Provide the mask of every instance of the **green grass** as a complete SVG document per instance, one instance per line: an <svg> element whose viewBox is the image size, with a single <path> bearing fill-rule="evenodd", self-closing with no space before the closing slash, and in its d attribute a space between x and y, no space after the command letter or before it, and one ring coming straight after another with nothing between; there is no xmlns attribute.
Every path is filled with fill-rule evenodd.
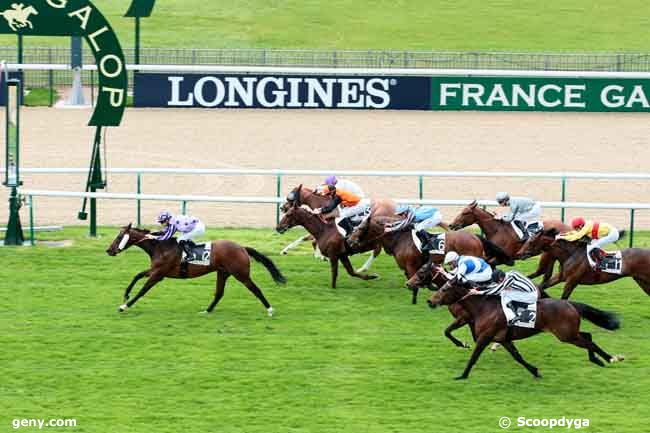
<svg viewBox="0 0 650 433"><path fill-rule="evenodd" d="M30 89L29 93L25 95L24 100L24 105L36 107L37 106L50 106L50 89L46 88L34 88ZM52 101L55 102L58 100L58 92L55 90L53 90L53 96Z"/></svg>
<svg viewBox="0 0 650 433"><path fill-rule="evenodd" d="M270 319L259 302L239 284L230 280L222 302L211 316L196 314L208 305L214 289L214 275L194 280L165 280L125 314L116 313L124 289L134 274L146 268L149 259L137 248L111 258L104 251L118 230L102 227L99 241L86 238L86 227L39 235L40 239L73 239L73 248L30 247L0 249L0 330L0 431L10 431L13 418L77 418L77 432L193 432L261 433L276 432L449 432L496 432L500 416L591 418L589 432L636 433L646 431L650 416L646 410L650 383L650 342L647 335L649 298L629 279L601 287L577 287L574 299L622 314L623 328L614 333L583 325L606 350L627 355L625 363L601 369L588 362L586 352L543 335L518 343L522 356L539 367L544 379L535 380L504 351L484 354L466 383L451 380L462 371L470 352L453 347L441 332L452 319L445 309L430 310L424 303L426 292L421 294L419 305L411 306L403 277L389 257L381 256L374 269L382 278L368 283L340 275L338 290L329 289L329 265L314 261L307 246L286 257L276 255L280 248L300 234L298 230L281 237L270 230L213 230L206 237L232 239L270 254L288 278L287 286L275 286L262 266L254 264L253 275L277 311ZM637 235L638 244L650 246L650 236ZM456 335L467 341L470 334L463 328ZM531 260L520 267L530 271L536 262Z"/></svg>
<svg viewBox="0 0 650 433"><path fill-rule="evenodd" d="M496 0L490 1L468 0L379 0L375 1L333 0L326 1L304 0L241 0L222 2L199 0L159 0L151 18L143 19L143 45L151 47L246 48L393 49L426 50L602 51L650 51L650 38L645 37L650 23L646 0L577 0L570 2L563 0ZM116 30L124 46L133 47L134 21L123 16L131 0L94 0L95 4L105 13ZM50 45L69 46L68 38L38 38L27 41L27 45ZM0 45L15 44L15 37L1 37Z"/></svg>

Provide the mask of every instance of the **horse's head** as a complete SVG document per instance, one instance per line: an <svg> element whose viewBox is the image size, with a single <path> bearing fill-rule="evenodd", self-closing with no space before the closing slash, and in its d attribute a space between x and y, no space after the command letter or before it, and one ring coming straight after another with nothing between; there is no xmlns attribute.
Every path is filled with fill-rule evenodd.
<svg viewBox="0 0 650 433"><path fill-rule="evenodd" d="M359 247L361 243L368 239L369 230L371 225L371 215L369 215L356 227L354 229L351 234L347 239L347 241L350 247L355 248Z"/></svg>
<svg viewBox="0 0 650 433"><path fill-rule="evenodd" d="M115 256L121 252L127 249L131 246L142 240L144 234L139 232L132 228L131 222L129 225L122 228L114 240L106 251L109 256Z"/></svg>
<svg viewBox="0 0 650 433"><path fill-rule="evenodd" d="M301 225L305 222L306 218L312 215L307 210L300 207L294 202L287 212L285 212L282 218L279 223L276 227L276 231L281 234L282 234L289 230L290 228Z"/></svg>
<svg viewBox="0 0 650 433"><path fill-rule="evenodd" d="M411 290L415 290L424 287L428 287L431 285L433 278L433 263L430 259L429 261L418 269L415 274L410 277L406 284L407 288Z"/></svg>
<svg viewBox="0 0 650 433"><path fill-rule="evenodd" d="M26 16L33 15L39 15L38 11L32 6L28 6L28 7L24 9L24 11L26 14Z"/></svg>
<svg viewBox="0 0 650 433"><path fill-rule="evenodd" d="M449 225L450 229L457 230L471 225L477 223L478 219L476 215L476 210L479 203L475 200L464 208L461 212Z"/></svg>
<svg viewBox="0 0 650 433"><path fill-rule="evenodd" d="M455 277L445 283L439 290L433 293L429 300L427 300L427 303L432 309L440 305L450 305L455 303L462 299L468 292L468 289L463 285L458 283Z"/></svg>
<svg viewBox="0 0 650 433"><path fill-rule="evenodd" d="M515 255L516 259L524 260L539 254L543 251L549 248L549 247L555 240L558 233L557 229L553 228L548 230L542 230L534 234L526 241Z"/></svg>
<svg viewBox="0 0 650 433"><path fill-rule="evenodd" d="M299 206L303 203L301 202L302 188L302 183L298 186L290 191L286 198L286 202L282 205L280 209L284 213L288 212L292 206L296 205Z"/></svg>

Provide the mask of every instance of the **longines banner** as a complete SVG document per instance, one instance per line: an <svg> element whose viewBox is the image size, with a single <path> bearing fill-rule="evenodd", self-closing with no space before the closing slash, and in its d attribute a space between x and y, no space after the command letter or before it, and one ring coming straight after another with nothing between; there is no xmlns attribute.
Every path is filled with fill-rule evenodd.
<svg viewBox="0 0 650 433"><path fill-rule="evenodd" d="M135 76L134 107L166 107L175 108L192 107L215 108L285 108L289 109L308 108L365 109L396 109L429 110L431 105L430 86L430 77L340 76L253 75L197 74L161 74L137 73Z"/></svg>
<svg viewBox="0 0 650 433"><path fill-rule="evenodd" d="M638 112L650 112L650 80L642 79L584 79L562 78L514 78L492 77L469 78L459 77L435 77L431 79L432 110L526 111Z"/></svg>

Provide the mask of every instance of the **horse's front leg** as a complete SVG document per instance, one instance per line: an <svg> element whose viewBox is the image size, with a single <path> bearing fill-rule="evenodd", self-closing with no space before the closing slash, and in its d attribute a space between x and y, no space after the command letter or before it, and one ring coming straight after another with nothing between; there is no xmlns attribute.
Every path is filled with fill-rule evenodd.
<svg viewBox="0 0 650 433"><path fill-rule="evenodd" d="M123 304L119 307L118 311L122 312L134 305L138 300L140 298L146 294L152 287L164 278L164 274L152 273L147 281L141 289L134 298Z"/></svg>
<svg viewBox="0 0 650 433"><path fill-rule="evenodd" d="M345 255L341 255L339 258L344 267L350 276L351 276L365 280L368 280L378 278L378 275L374 274L368 275L360 274L355 271L350 261L349 257Z"/></svg>
<svg viewBox="0 0 650 433"><path fill-rule="evenodd" d="M138 274L134 277L132 281L126 289L124 295L124 302L128 301L129 297L129 295L135 284L141 279L146 276L148 277L150 274L150 269L138 273Z"/></svg>

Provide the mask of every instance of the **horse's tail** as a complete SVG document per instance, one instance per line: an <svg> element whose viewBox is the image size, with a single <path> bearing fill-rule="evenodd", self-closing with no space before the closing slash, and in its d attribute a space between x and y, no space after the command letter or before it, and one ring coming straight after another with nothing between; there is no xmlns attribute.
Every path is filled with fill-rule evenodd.
<svg viewBox="0 0 650 433"><path fill-rule="evenodd" d="M265 266L271 275L273 279L276 283L285 284L287 280L286 279L271 259L254 249L250 247L245 247L245 249L250 256L258 262Z"/></svg>
<svg viewBox="0 0 650 433"><path fill-rule="evenodd" d="M569 301L571 305L573 305L582 317L602 328L609 330L615 330L620 328L620 321L617 315L614 313L601 310L583 303Z"/></svg>
<svg viewBox="0 0 650 433"><path fill-rule="evenodd" d="M514 260L503 251L503 249L498 246L484 237L482 236L477 236L481 241L486 257L491 258L496 258L499 265L500 264L505 264L509 266L514 266Z"/></svg>

